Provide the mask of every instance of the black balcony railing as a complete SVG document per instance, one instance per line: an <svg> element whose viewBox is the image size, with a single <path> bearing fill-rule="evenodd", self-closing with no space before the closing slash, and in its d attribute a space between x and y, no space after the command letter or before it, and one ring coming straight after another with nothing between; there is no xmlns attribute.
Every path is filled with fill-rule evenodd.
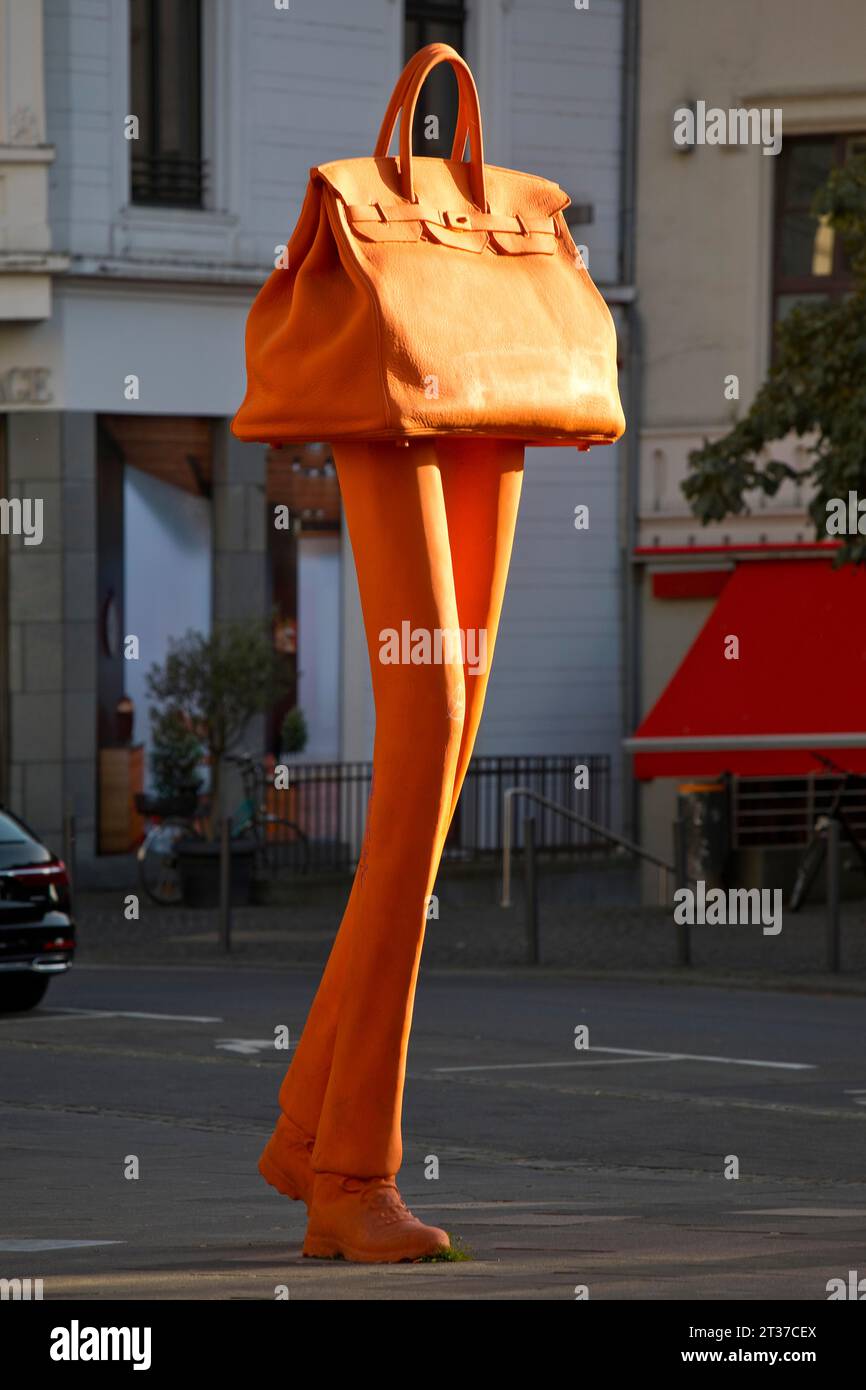
<svg viewBox="0 0 866 1390"><path fill-rule="evenodd" d="M814 833L816 818L827 814L844 779L833 775L815 774L802 777L790 776L773 778L731 777L730 785L731 844L734 849L768 849L801 848L808 844ZM866 838L866 790L858 785L843 790L841 806L848 821L858 834Z"/></svg>
<svg viewBox="0 0 866 1390"><path fill-rule="evenodd" d="M131 163L131 191L133 204L178 207L201 208L206 190L207 170L206 161L164 154L153 156L133 156Z"/></svg>
<svg viewBox="0 0 866 1390"><path fill-rule="evenodd" d="M607 755L559 754L475 758L471 763L445 849L444 860L471 861L499 855L503 845L503 793L517 782L556 802L565 803L602 827L610 824L610 760ZM355 867L363 838L372 770L370 762L293 763L290 790L279 794L282 801L277 813L299 825L310 841L310 867L314 870L343 870ZM538 812L537 848L545 853L561 855L600 850L603 846L588 830L543 809ZM575 790L575 769L579 764L588 768L588 787ZM406 816L412 815L411 804L406 804Z"/></svg>

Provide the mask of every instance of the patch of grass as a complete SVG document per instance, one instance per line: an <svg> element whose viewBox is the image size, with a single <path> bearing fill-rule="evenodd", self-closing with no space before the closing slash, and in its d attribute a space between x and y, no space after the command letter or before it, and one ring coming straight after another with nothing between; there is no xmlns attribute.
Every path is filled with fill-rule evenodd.
<svg viewBox="0 0 866 1390"><path fill-rule="evenodd" d="M461 1238L453 1237L449 1249L422 1258L419 1263L452 1263L469 1261L475 1258L471 1249L465 1245Z"/></svg>

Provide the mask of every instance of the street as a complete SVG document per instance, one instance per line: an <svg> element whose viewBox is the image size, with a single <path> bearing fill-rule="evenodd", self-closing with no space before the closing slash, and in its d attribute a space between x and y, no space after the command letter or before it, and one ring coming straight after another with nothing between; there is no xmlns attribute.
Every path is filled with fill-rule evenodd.
<svg viewBox="0 0 866 1390"><path fill-rule="evenodd" d="M42 1278L45 1299L272 1299L280 1294L299 1299L556 1299L653 1300L825 1300L827 1280L866 1270L866 1078L860 998L578 979L562 973L422 971L409 1060L401 1192L418 1216L445 1227L471 1257L461 1262L364 1267L301 1258L304 1208L277 1195L256 1173L256 1159L276 1117L277 1091L289 1054L273 1046L274 1030L285 1024L295 1043L318 977L317 969L81 965L52 986L40 1010L0 1020L3 1209L0 1278ZM575 1049L575 1029L588 1028L588 1049Z"/></svg>

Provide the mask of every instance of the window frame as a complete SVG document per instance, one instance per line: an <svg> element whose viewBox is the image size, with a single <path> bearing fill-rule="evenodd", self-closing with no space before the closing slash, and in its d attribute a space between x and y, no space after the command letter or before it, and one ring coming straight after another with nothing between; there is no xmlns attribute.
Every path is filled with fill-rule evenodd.
<svg viewBox="0 0 866 1390"><path fill-rule="evenodd" d="M134 209L195 212L206 210L208 205L208 161L205 156L206 136L205 106L206 102L205 62L208 45L206 18L206 0L184 0L195 7L193 30L196 34L195 75L195 155L181 161L189 166L188 178L193 190L189 196L179 196L170 187L167 194L144 196L136 190L135 161L147 162L153 167L163 160L170 172L170 157L159 150L160 126L160 95L158 50L160 38L160 0L142 0L147 7L150 42L143 77L148 90L149 122L149 148L145 151L137 147L140 142L130 142L129 175L129 204ZM132 101L133 75L132 50L132 0L128 0L128 52L130 105Z"/></svg>
<svg viewBox="0 0 866 1390"><path fill-rule="evenodd" d="M804 275L785 275L782 271L782 247L786 214L801 210L785 207L786 182L791 164L788 153L793 145L820 142L833 146L833 170L842 167L846 161L848 148L852 141L863 140L866 144L866 130L858 130L800 132L785 139L774 183L772 258L772 328L774 333L781 320L778 307L781 298L794 295L804 299L820 299L838 301L851 291L854 285L854 278L851 272L843 269L842 260L844 253L841 238L835 236L833 254L833 270L828 276Z"/></svg>

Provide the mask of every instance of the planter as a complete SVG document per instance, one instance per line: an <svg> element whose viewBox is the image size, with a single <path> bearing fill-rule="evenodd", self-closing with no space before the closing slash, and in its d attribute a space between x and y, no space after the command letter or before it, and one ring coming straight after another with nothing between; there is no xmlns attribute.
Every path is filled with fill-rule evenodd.
<svg viewBox="0 0 866 1390"><path fill-rule="evenodd" d="M169 797L161 797L147 793L138 793L135 797L136 808L143 816L165 818L172 817L193 818L198 808L199 796L197 789Z"/></svg>
<svg viewBox="0 0 866 1390"><path fill-rule="evenodd" d="M182 879L184 904L194 908L218 908L220 900L220 842L191 840L181 843L177 851L178 866ZM256 846L252 840L238 840L230 843L230 901L232 906L244 906L250 903Z"/></svg>
<svg viewBox="0 0 866 1390"><path fill-rule="evenodd" d="M298 787L294 780L293 759L292 755L282 755L280 762L289 769L290 779L290 784L288 788L278 790L272 785L268 786L266 794L266 808L268 813L278 818L294 822L298 822Z"/></svg>

